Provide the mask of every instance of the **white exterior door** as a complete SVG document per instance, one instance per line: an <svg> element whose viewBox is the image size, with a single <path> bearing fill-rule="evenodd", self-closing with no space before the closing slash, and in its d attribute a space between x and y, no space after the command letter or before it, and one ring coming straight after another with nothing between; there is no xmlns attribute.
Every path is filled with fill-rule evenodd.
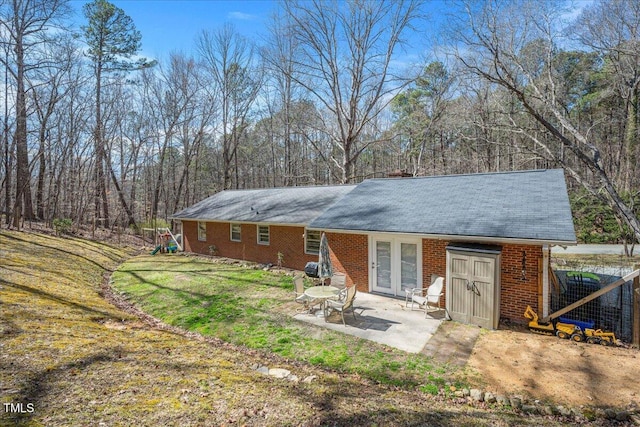
<svg viewBox="0 0 640 427"><path fill-rule="evenodd" d="M373 285L373 290L379 292L393 294L392 283L392 242L389 240L382 240L374 239L374 254L372 267Z"/></svg>
<svg viewBox="0 0 640 427"><path fill-rule="evenodd" d="M499 255L460 253L447 251L447 309L452 319L464 323L472 324L491 329L497 328L499 317Z"/></svg>
<svg viewBox="0 0 640 427"><path fill-rule="evenodd" d="M422 287L422 267L421 240L417 239L394 236L377 235L370 238L370 274L372 291L397 296L405 296L405 290L417 287Z"/></svg>

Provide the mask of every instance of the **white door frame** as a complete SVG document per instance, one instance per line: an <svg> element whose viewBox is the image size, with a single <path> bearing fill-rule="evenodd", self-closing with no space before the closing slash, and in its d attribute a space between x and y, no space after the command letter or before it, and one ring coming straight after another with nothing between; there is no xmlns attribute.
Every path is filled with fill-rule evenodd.
<svg viewBox="0 0 640 427"><path fill-rule="evenodd" d="M369 248L369 292L381 292L389 295L398 296L404 296L405 292L402 290L401 277L401 244L416 244L416 287L423 287L422 268L423 261L422 254L422 239L418 237L404 235L384 234L369 234L368 244ZM391 289L387 290L376 286L376 241L390 242L391 252Z"/></svg>

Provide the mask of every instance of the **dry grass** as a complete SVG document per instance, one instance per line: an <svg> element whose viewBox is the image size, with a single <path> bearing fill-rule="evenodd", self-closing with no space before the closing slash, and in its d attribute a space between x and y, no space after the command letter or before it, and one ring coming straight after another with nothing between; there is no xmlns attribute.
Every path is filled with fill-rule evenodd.
<svg viewBox="0 0 640 427"><path fill-rule="evenodd" d="M81 240L2 231L0 235L0 394L0 425L107 425L111 426L148 425L278 425L433 425L501 426L514 425L560 425L557 421L541 418L520 418L516 415L447 401L414 391L409 392L373 384L354 375L345 375L213 340L206 340L168 328L160 328L114 306L105 299L104 277L130 255L124 250ZM256 364L289 369L301 378L311 375L318 376L311 384L277 379L261 375L251 368ZM33 412L18 413L6 411L6 403L33 407Z"/></svg>

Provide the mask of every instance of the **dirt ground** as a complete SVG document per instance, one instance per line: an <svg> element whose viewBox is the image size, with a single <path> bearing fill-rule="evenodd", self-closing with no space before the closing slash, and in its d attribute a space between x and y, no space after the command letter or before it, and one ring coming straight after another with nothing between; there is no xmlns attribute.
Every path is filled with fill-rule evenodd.
<svg viewBox="0 0 640 427"><path fill-rule="evenodd" d="M524 326L494 331L483 331L479 337L468 363L475 381L483 385L486 390L509 395L522 395L574 407L584 405L591 407L613 407L617 408L640 407L640 352L636 349L617 347L609 347L563 340L553 336L544 336L531 333Z"/></svg>

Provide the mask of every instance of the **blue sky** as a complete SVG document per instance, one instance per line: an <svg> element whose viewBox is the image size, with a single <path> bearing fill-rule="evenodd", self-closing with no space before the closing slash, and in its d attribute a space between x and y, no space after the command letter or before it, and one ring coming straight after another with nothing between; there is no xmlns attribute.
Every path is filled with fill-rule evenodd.
<svg viewBox="0 0 640 427"><path fill-rule="evenodd" d="M232 23L238 32L260 44L267 31L271 16L278 8L278 0L109 0L132 18L137 28L142 33L142 50L139 55L149 58L166 59L170 53L180 51L195 55L195 39L202 30L214 30L227 23ZM429 48L428 44L429 32L437 34L437 26L445 17L447 6L446 0L426 0L423 11L431 17L421 28L422 34L410 34L408 51L396 56L396 61L403 63L414 63L424 60L424 52ZM594 0L565 0L570 10L566 17L575 17L583 7L589 4ZM76 11L75 21L79 27L86 22L81 9L89 0L70 0Z"/></svg>
<svg viewBox="0 0 640 427"><path fill-rule="evenodd" d="M227 23L232 23L239 33L260 43L262 38L267 34L267 27L278 6L277 0L238 0L234 1L220 0L110 0L113 4L122 9L132 18L137 28L142 33L142 56L154 58L167 58L171 52L181 51L195 54L195 39L202 30L214 30ZM425 11L437 20L446 7L444 0L431 0L426 3ZM84 0L70 0L77 12L76 21L78 26L86 23L81 7L90 1ZM416 58L420 52L412 51L407 55ZM414 43L414 47L420 44L424 47L422 43ZM417 34L411 36L418 38Z"/></svg>
<svg viewBox="0 0 640 427"><path fill-rule="evenodd" d="M186 53L193 52L197 35L203 30L214 30L227 22L232 23L240 33L255 40L266 33L266 26L272 13L276 10L277 2L269 0L224 1L220 0L111 0L111 3L124 10L127 15L131 17L142 36L142 56L167 58L171 52L182 51ZM85 22L81 7L89 1L72 0L71 3L77 11L76 21L82 26Z"/></svg>

